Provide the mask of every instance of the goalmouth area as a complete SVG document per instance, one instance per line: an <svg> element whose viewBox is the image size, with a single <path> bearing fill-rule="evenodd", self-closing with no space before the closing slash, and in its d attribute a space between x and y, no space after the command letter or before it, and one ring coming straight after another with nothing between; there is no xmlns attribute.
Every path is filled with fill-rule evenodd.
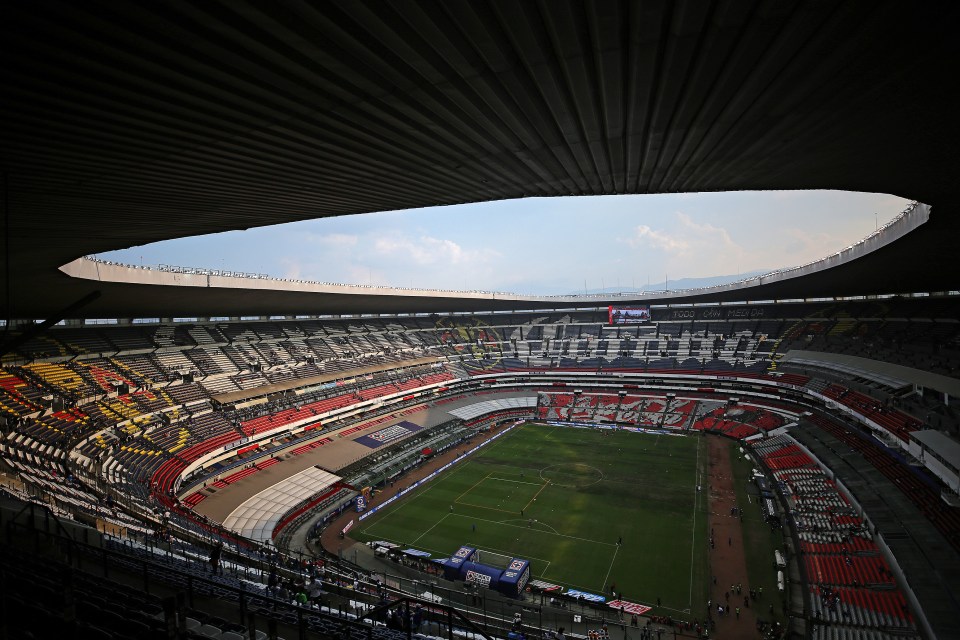
<svg viewBox="0 0 960 640"><path fill-rule="evenodd" d="M651 605L660 599L663 607L688 612L708 598L708 542L706 469L707 456L704 438L694 435L661 435L621 430L584 428L528 423L519 425L460 464L364 520L350 535L360 541L384 540L426 551L436 559L449 557L463 545L479 548L481 562L498 565L513 557L530 560L532 578L585 592L609 596L614 588L620 598Z"/></svg>

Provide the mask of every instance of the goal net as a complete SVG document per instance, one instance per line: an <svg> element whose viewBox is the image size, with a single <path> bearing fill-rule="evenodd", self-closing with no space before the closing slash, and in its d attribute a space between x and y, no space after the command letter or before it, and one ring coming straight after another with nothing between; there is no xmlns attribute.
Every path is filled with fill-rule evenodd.
<svg viewBox="0 0 960 640"><path fill-rule="evenodd" d="M477 562L491 566L500 569L504 569L509 566L513 556L506 555L485 549L477 548Z"/></svg>

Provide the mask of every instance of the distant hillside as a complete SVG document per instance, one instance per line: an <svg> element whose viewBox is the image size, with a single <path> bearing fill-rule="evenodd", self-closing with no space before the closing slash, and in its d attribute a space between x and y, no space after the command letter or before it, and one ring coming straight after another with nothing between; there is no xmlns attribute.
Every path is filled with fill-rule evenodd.
<svg viewBox="0 0 960 640"><path fill-rule="evenodd" d="M735 275L727 275L697 278L689 278L671 279L666 283L668 290L678 290L722 285L766 273L770 270L758 270ZM658 282L652 282L639 287L612 287L588 289L587 294L642 293L646 291L663 291L665 287L665 282L662 280ZM572 295L584 294L582 290L573 293Z"/></svg>

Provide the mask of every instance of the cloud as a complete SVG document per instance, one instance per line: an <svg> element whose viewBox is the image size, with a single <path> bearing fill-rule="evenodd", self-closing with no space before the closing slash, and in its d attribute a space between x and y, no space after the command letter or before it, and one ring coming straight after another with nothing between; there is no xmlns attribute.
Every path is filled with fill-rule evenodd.
<svg viewBox="0 0 960 640"><path fill-rule="evenodd" d="M719 248L739 254L743 254L743 249L734 241L726 229L707 223L699 224L695 222L686 214L677 211L676 215L685 231L685 235L688 239L689 244L693 246L706 245L717 248L717 243L721 244Z"/></svg>
<svg viewBox="0 0 960 640"><path fill-rule="evenodd" d="M688 215L682 212L676 212L675 216L680 228L672 232L653 229L647 225L638 225L634 230L634 235L623 240L632 247L647 246L681 257L693 255L704 250L724 250L742 253L742 249L732 238L727 229L707 223L697 223Z"/></svg>
<svg viewBox="0 0 960 640"><path fill-rule="evenodd" d="M640 225L635 228L635 235L625 240L630 246L636 247L641 245L645 245L671 253L684 253L689 247L689 243L682 238L671 235L665 232L654 230L646 225Z"/></svg>
<svg viewBox="0 0 960 640"><path fill-rule="evenodd" d="M392 282L390 277L382 271L361 265L344 265L344 272L345 273L344 282L347 283L380 286L401 286L396 282Z"/></svg>
<svg viewBox="0 0 960 640"><path fill-rule="evenodd" d="M102 258L135 264L176 264L264 273L296 279L468 289L556 293L613 284L664 278L699 277L792 266L828 255L860 239L903 209L907 201L892 195L823 191L784 191L551 198L537 198L338 217L170 241L104 254Z"/></svg>
<svg viewBox="0 0 960 640"><path fill-rule="evenodd" d="M804 264L825 257L847 245L840 239L825 231L816 231L812 232L796 228L788 228L783 230L783 240L780 249L792 265Z"/></svg>
<svg viewBox="0 0 960 640"><path fill-rule="evenodd" d="M301 278L302 266L299 260L286 258L282 258L278 261L284 268L283 278L294 280Z"/></svg>
<svg viewBox="0 0 960 640"><path fill-rule="evenodd" d="M380 236L372 241L372 250L383 257L406 258L421 266L448 264L462 266L483 264L499 257L499 253L490 248L467 249L452 240L423 236L416 238L400 235Z"/></svg>
<svg viewBox="0 0 960 640"><path fill-rule="evenodd" d="M332 248L348 248L356 246L359 240L358 235L337 233L323 234L319 234L307 232L303 234L302 238L306 241L313 244L317 244Z"/></svg>
<svg viewBox="0 0 960 640"><path fill-rule="evenodd" d="M336 233L324 234L306 233L296 237L299 246L289 248L287 255L277 260L285 278L405 287L420 286L431 288L484 288L483 283L495 279L502 261L499 252L490 248L465 246L452 239L382 228L375 233Z"/></svg>

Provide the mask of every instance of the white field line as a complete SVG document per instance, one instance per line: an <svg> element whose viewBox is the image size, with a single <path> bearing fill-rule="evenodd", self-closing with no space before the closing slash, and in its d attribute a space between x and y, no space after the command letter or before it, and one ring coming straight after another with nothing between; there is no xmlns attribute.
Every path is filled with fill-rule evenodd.
<svg viewBox="0 0 960 640"><path fill-rule="evenodd" d="M444 521L451 513L447 513L429 528L425 531L412 542L410 546L414 546L419 540L430 532L434 528Z"/></svg>
<svg viewBox="0 0 960 640"><path fill-rule="evenodd" d="M488 475L486 479L495 480L503 482L509 482L517 484L525 484L537 486L541 486L541 483L522 481L509 479L490 476Z"/></svg>
<svg viewBox="0 0 960 640"><path fill-rule="evenodd" d="M607 581L612 570L616 558L619 551L620 545L616 545L615 551L607 572L600 588L602 594L607 585Z"/></svg>
<svg viewBox="0 0 960 640"><path fill-rule="evenodd" d="M530 529L527 527L518 525L508 524L509 521L496 521L480 518L476 518L456 513L448 515L469 519L478 522L485 522L510 527L524 529ZM570 535L557 533L551 533L544 531L539 532L549 535L556 535L556 536L604 546L617 546L616 543L607 543Z"/></svg>
<svg viewBox="0 0 960 640"><path fill-rule="evenodd" d="M379 516L370 524L366 526L366 531L370 533L387 519L397 514L436 487L442 485L442 480L448 479L466 466L459 466L448 473L445 478L435 483L430 483L427 487L409 494L398 500L389 508L384 511L381 511Z"/></svg>
<svg viewBox="0 0 960 640"><path fill-rule="evenodd" d="M454 503L459 503L461 498L465 496L491 476L488 474L479 480L473 485L462 493L456 498L455 497Z"/></svg>
<svg viewBox="0 0 960 640"><path fill-rule="evenodd" d="M504 550L468 542L464 545L474 547L480 550L481 552L488 551L497 555L510 559L517 557L516 554L504 553ZM524 556L524 559L535 560L545 563L549 565L550 561L544 559L531 556Z"/></svg>

